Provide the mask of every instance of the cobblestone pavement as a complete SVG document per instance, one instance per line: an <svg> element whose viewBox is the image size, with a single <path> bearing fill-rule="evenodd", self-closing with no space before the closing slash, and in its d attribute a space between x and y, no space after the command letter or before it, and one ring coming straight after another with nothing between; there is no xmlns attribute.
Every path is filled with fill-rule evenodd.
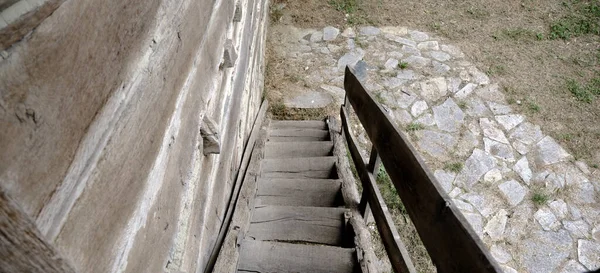
<svg viewBox="0 0 600 273"><path fill-rule="evenodd" d="M600 267L600 209L598 193L600 189L600 170L588 167L585 163L577 161L540 127L527 121L525 116L514 111L510 104L526 103L521 101L507 102L500 87L471 63L459 49L425 33L401 27L365 27L341 30L331 27L320 29L298 29L289 26L275 27L271 29L287 38L274 41L275 52L290 67L302 67L303 90L285 98L285 105L299 107L321 107L330 103L340 103L343 97L343 72L346 65L353 67L366 88L376 97L401 129L411 129L407 134L445 190L506 272L582 272ZM366 137L358 131L360 140L366 145Z"/></svg>

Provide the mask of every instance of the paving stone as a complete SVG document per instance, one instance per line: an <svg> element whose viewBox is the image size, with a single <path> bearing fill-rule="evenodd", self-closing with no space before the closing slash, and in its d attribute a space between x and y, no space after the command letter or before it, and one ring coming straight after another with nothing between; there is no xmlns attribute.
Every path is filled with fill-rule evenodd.
<svg viewBox="0 0 600 273"><path fill-rule="evenodd" d="M358 63L361 59L361 57L356 55L355 53L347 53L341 57L338 61L337 64L338 70L343 71L344 71L346 66L348 66L352 67Z"/></svg>
<svg viewBox="0 0 600 273"><path fill-rule="evenodd" d="M417 78L417 76L413 70L409 70L406 69L399 71L396 77L399 79L408 80L413 80Z"/></svg>
<svg viewBox="0 0 600 273"><path fill-rule="evenodd" d="M552 211L546 208L540 208L534 215L535 220L541 225L543 229L547 231L551 230L555 231L560 227L560 223L556 217L552 212Z"/></svg>
<svg viewBox="0 0 600 273"><path fill-rule="evenodd" d="M472 228L479 237L483 237L483 224L482 217L480 214L476 213L463 213L463 215Z"/></svg>
<svg viewBox="0 0 600 273"><path fill-rule="evenodd" d="M326 41L330 41L335 40L340 33L340 30L334 27L330 26L323 28L323 40Z"/></svg>
<svg viewBox="0 0 600 273"><path fill-rule="evenodd" d="M496 119L501 126L507 131L511 130L524 121L524 117L521 115L499 115L501 116L496 116Z"/></svg>
<svg viewBox="0 0 600 273"><path fill-rule="evenodd" d="M470 67L468 70L469 74L474 82L481 85L486 85L490 83L490 80L488 76L487 75L476 68L474 67Z"/></svg>
<svg viewBox="0 0 600 273"><path fill-rule="evenodd" d="M586 271L586 268L577 261L575 260L569 260L563 267L559 273L581 273Z"/></svg>
<svg viewBox="0 0 600 273"><path fill-rule="evenodd" d="M367 71L368 67L367 63L362 60L360 60L354 65L353 70L353 71L357 79L362 83L366 82L367 78Z"/></svg>
<svg viewBox="0 0 600 273"><path fill-rule="evenodd" d="M361 35L370 36L375 36L380 34L381 30L378 28L371 26L364 26L366 27L362 27L358 30Z"/></svg>
<svg viewBox="0 0 600 273"><path fill-rule="evenodd" d="M331 53L327 47L321 47L319 48L318 49L321 54L329 55Z"/></svg>
<svg viewBox="0 0 600 273"><path fill-rule="evenodd" d="M443 131L450 132L457 132L460 128L464 122L465 115L457 104L449 97L443 104L436 106L432 108L436 122L438 128ZM431 94L423 91L422 95L427 98L428 96L424 95L425 94ZM429 96L430 98L434 96Z"/></svg>
<svg viewBox="0 0 600 273"><path fill-rule="evenodd" d="M402 49L401 49L404 53L416 56L421 56L421 52L416 47L416 43L415 43L412 41L406 39L402 39L401 42L397 40L395 41L403 44ZM411 42L414 44L409 44L407 43Z"/></svg>
<svg viewBox="0 0 600 273"><path fill-rule="evenodd" d="M308 91L298 96L291 98L285 98L284 103L287 107L300 108L321 108L326 106L333 102L332 96L326 93L313 91Z"/></svg>
<svg viewBox="0 0 600 273"><path fill-rule="evenodd" d="M473 83L468 83L462 88L454 95L456 98L463 99L467 98L475 89L478 85Z"/></svg>
<svg viewBox="0 0 600 273"><path fill-rule="evenodd" d="M443 97L447 94L448 87L445 78L439 77L438 78L434 78L420 83L421 96L425 99L429 101L436 101Z"/></svg>
<svg viewBox="0 0 600 273"><path fill-rule="evenodd" d="M472 205L461 200L457 199L453 199L452 202L454 203L455 207L459 209L462 212L474 212L474 209Z"/></svg>
<svg viewBox="0 0 600 273"><path fill-rule="evenodd" d="M581 161L577 161L574 163L584 174L589 175L591 175L591 171L589 170L588 166L585 162Z"/></svg>
<svg viewBox="0 0 600 273"><path fill-rule="evenodd" d="M561 220L567 217L568 213L568 208L566 203L562 199L558 199L549 203L549 207L551 208L558 220Z"/></svg>
<svg viewBox="0 0 600 273"><path fill-rule="evenodd" d="M496 115L503 115L507 114L512 113L512 109L510 106L494 102L489 101L488 104L488 105L492 112Z"/></svg>
<svg viewBox="0 0 600 273"><path fill-rule="evenodd" d="M510 217L507 222L507 227L505 233L505 241L509 244L516 246L521 246L523 243L523 238L529 238L531 230L540 230L539 226L532 221L533 217L533 204L525 203L520 205L512 208L512 213ZM521 250L519 252L518 256L522 256Z"/></svg>
<svg viewBox="0 0 600 273"><path fill-rule="evenodd" d="M484 233L488 234L493 241L499 241L504 239L504 233L506 225L508 218L507 213L504 209L500 209L488 222L484 228Z"/></svg>
<svg viewBox="0 0 600 273"><path fill-rule="evenodd" d="M451 67L447 65L437 61L432 61L433 70L434 75L443 75L450 71L451 69Z"/></svg>
<svg viewBox="0 0 600 273"><path fill-rule="evenodd" d="M467 126L468 130L476 136L480 136L481 134L481 129L479 126L479 122L477 121L470 121Z"/></svg>
<svg viewBox="0 0 600 273"><path fill-rule="evenodd" d="M417 98L417 97L411 90L404 87L401 87L401 92L397 93L397 106L404 109L404 108L408 108Z"/></svg>
<svg viewBox="0 0 600 273"><path fill-rule="evenodd" d="M387 87L389 89L394 89L406 83L406 80L404 80L397 78L387 78L382 81L383 86Z"/></svg>
<svg viewBox="0 0 600 273"><path fill-rule="evenodd" d="M600 268L600 243L595 242L587 240L578 240L578 252L577 250L579 261L589 270L595 270Z"/></svg>
<svg viewBox="0 0 600 273"><path fill-rule="evenodd" d="M448 172L444 170L437 170L433 173L439 183L447 194L451 190L452 189L452 185L456 175L454 172Z"/></svg>
<svg viewBox="0 0 600 273"><path fill-rule="evenodd" d="M429 130L422 130L416 132L418 139L417 143L420 148L427 153L434 157L441 159L441 160L449 158L449 152L456 144L456 139L454 136L447 134Z"/></svg>
<svg viewBox="0 0 600 273"><path fill-rule="evenodd" d="M496 122L488 118L481 118L480 121L480 126L482 129L484 136L492 140L505 144L509 144L509 142L504 133L498 126Z"/></svg>
<svg viewBox="0 0 600 273"><path fill-rule="evenodd" d="M313 32L310 37L310 42L313 43L317 43L322 41L323 39L323 32L319 31L315 31L317 32Z"/></svg>
<svg viewBox="0 0 600 273"><path fill-rule="evenodd" d="M434 119L432 114L428 113L425 114L421 116L421 117L417 119L417 122L426 126L434 126L435 124L435 119Z"/></svg>
<svg viewBox="0 0 600 273"><path fill-rule="evenodd" d="M454 46L448 45L441 45L441 50L446 52L449 53L455 57L460 58L464 57L464 54L461 50Z"/></svg>
<svg viewBox="0 0 600 273"><path fill-rule="evenodd" d="M522 245L523 250L521 254L524 268L529 272L552 272L555 270L566 260L570 253L573 242L568 233L564 230L560 230L557 232L534 231L529 238L525 239Z"/></svg>
<svg viewBox="0 0 600 273"><path fill-rule="evenodd" d="M424 113L428 108L427 102L425 101L418 101L414 103L411 109L411 114L415 117L417 117Z"/></svg>
<svg viewBox="0 0 600 273"><path fill-rule="evenodd" d="M501 268L503 273L518 273L518 271L511 267L504 265L500 265L500 269Z"/></svg>
<svg viewBox="0 0 600 273"><path fill-rule="evenodd" d="M483 139L485 151L494 156L501 159L505 160L509 162L514 162L515 160L514 155L512 149L510 145L498 142L484 137Z"/></svg>
<svg viewBox="0 0 600 273"><path fill-rule="evenodd" d="M429 39L429 35L423 32L415 31L410 31L409 33L412 39L416 41L424 41Z"/></svg>
<svg viewBox="0 0 600 273"><path fill-rule="evenodd" d="M592 229L592 238L595 240L600 242L600 226L597 226Z"/></svg>
<svg viewBox="0 0 600 273"><path fill-rule="evenodd" d="M536 144L536 150L535 159L538 166L545 166L556 163L560 162L565 161L571 157L569 153L564 150L554 139L549 136L547 136Z"/></svg>
<svg viewBox="0 0 600 273"><path fill-rule="evenodd" d="M493 213L496 209L492 201L488 196L484 196L476 193L466 193L460 196L463 199L472 205L476 209L477 209L482 216L487 217Z"/></svg>
<svg viewBox="0 0 600 273"><path fill-rule="evenodd" d="M568 193L570 198L572 199L574 203L579 204L592 204L596 203L596 193L593 185L588 182L580 183L573 186Z"/></svg>
<svg viewBox="0 0 600 273"><path fill-rule="evenodd" d="M512 255L506 251L504 247L503 247L499 245L495 244L491 246L490 251L495 260L502 264L508 263L508 262L512 260Z"/></svg>
<svg viewBox="0 0 600 273"><path fill-rule="evenodd" d="M456 148L456 155L463 157L467 156L471 154L474 148L479 146L479 140L474 134L469 131L462 132L462 136L459 141Z"/></svg>
<svg viewBox="0 0 600 273"><path fill-rule="evenodd" d="M477 183L482 176L496 166L496 159L492 156L484 151L476 148L471 155L466 161L463 169L457 177L457 181L460 181L466 188L470 188L476 183Z"/></svg>
<svg viewBox="0 0 600 273"><path fill-rule="evenodd" d="M400 123L401 126L399 127L403 127L411 123L412 121L412 117L409 112L403 109L398 109L400 110L393 111L394 115L395 118L392 120L395 120Z"/></svg>
<svg viewBox="0 0 600 273"><path fill-rule="evenodd" d="M489 171L484 175L484 182L488 183L489 184L494 184L497 182L502 180L503 179L502 172L498 169L493 169Z"/></svg>
<svg viewBox="0 0 600 273"><path fill-rule="evenodd" d="M513 130L513 131L509 136L512 142L512 146L521 154L527 154L530 150L530 145L537 142L543 138L544 136L541 131L539 126L526 122L524 122Z"/></svg>
<svg viewBox="0 0 600 273"><path fill-rule="evenodd" d="M384 67L388 70L393 70L398 67L398 66L399 61L396 59L389 58L384 65Z"/></svg>
<svg viewBox="0 0 600 273"><path fill-rule="evenodd" d="M335 86L327 85L321 85L320 87L321 89L326 91L330 94L336 98L340 100L343 100L345 95L345 90L341 88Z"/></svg>
<svg viewBox="0 0 600 273"><path fill-rule="evenodd" d="M504 197L512 207L516 206L523 201L524 197L526 196L528 192L527 188L523 187L521 184L514 180L510 180L500 184L498 187Z"/></svg>
<svg viewBox="0 0 600 273"><path fill-rule="evenodd" d="M417 45L417 47L418 49L423 51L427 50L432 50L436 51L439 50L439 46L437 41L429 41L425 42L422 42Z"/></svg>
<svg viewBox="0 0 600 273"><path fill-rule="evenodd" d="M347 28L343 31L341 35L344 37L348 38L352 38L356 37L356 33L355 33L354 29L349 27L350 28Z"/></svg>
<svg viewBox="0 0 600 273"><path fill-rule="evenodd" d="M448 194L451 198L455 198L463 193L463 192L460 188L456 187L452 189Z"/></svg>
<svg viewBox="0 0 600 273"><path fill-rule="evenodd" d="M405 27L387 26L380 28L382 32L399 36L403 36L408 34L408 29Z"/></svg>
<svg viewBox="0 0 600 273"><path fill-rule="evenodd" d="M410 56L406 58L401 61L408 63L409 67L422 68L430 64L431 63L431 59L426 58L419 56Z"/></svg>
<svg viewBox="0 0 600 273"><path fill-rule="evenodd" d="M566 166L566 171L564 172L566 185L575 185L589 182L589 178L575 166L571 164L565 162Z"/></svg>
<svg viewBox="0 0 600 273"><path fill-rule="evenodd" d="M440 62L444 62L449 60L452 58L451 55L442 51L433 51L429 53L430 57Z"/></svg>
<svg viewBox="0 0 600 273"><path fill-rule="evenodd" d="M522 158L518 160L516 164L514 165L513 169L521 178L527 185L530 185L530 182L533 176L533 174L529 166L529 163L526 157L522 157Z"/></svg>

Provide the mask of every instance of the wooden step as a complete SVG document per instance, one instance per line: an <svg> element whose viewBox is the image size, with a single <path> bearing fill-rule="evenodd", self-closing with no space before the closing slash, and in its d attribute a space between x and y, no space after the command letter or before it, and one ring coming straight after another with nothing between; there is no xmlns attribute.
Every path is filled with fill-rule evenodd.
<svg viewBox="0 0 600 273"><path fill-rule="evenodd" d="M284 179L262 178L258 180L258 189L255 204L266 205L291 206L324 207L333 207L340 206L344 204L341 192L341 181L330 179Z"/></svg>
<svg viewBox="0 0 600 273"><path fill-rule="evenodd" d="M331 156L333 149L333 143L330 141L308 141L306 142L267 142L265 149L265 158L282 158L305 157L314 157Z"/></svg>
<svg viewBox="0 0 600 273"><path fill-rule="evenodd" d="M343 244L344 217L344 213L348 210L344 208L304 207L286 206L265 206L259 205L254 209L249 229L246 236L257 240L270 241L277 241L300 242L330 245L336 245L338 246Z"/></svg>
<svg viewBox="0 0 600 273"><path fill-rule="evenodd" d="M295 121L289 120L273 120L271 123L270 127L273 129L288 129L299 128L312 129L327 130L328 126L326 122L325 121L305 120L299 120Z"/></svg>
<svg viewBox="0 0 600 273"><path fill-rule="evenodd" d="M337 179L337 171L335 167L336 157L332 156L326 157L289 158L277 159L263 159L261 163L262 177L271 178L309 178L324 179L328 178L333 179Z"/></svg>
<svg viewBox="0 0 600 273"><path fill-rule="evenodd" d="M296 129L274 129L270 131L269 136L267 140L273 142L289 142L322 141L326 141L330 140L328 130L298 128Z"/></svg>
<svg viewBox="0 0 600 273"><path fill-rule="evenodd" d="M317 273L350 273L359 271L355 256L355 250L351 248L346 248L318 245L293 244L278 242L269 242L250 240L247 239L242 242L240 252L240 260L238 266L238 272L267 272L290 273L306 272Z"/></svg>

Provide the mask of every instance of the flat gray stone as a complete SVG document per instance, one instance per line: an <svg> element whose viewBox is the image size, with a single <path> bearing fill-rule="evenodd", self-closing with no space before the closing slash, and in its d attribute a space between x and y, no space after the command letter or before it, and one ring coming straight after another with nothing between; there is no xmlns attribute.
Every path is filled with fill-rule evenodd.
<svg viewBox="0 0 600 273"><path fill-rule="evenodd" d="M321 108L326 106L333 102L332 96L326 93L313 91L309 91L296 97L290 98L285 98L284 103L287 107L298 108Z"/></svg>
<svg viewBox="0 0 600 273"><path fill-rule="evenodd" d="M384 37L389 40L400 44L406 46L413 48L416 50L419 50L415 47L417 47L417 43L414 41L391 34L385 34Z"/></svg>
<svg viewBox="0 0 600 273"><path fill-rule="evenodd" d="M432 114L428 113L426 113L421 116L421 117L417 119L417 122L426 126L434 126L435 124L435 119L434 119Z"/></svg>
<svg viewBox="0 0 600 273"><path fill-rule="evenodd" d="M444 131L449 132L457 132L460 128L464 122L465 115L458 105L449 97L443 104L433 107L433 112L438 128Z"/></svg>
<svg viewBox="0 0 600 273"><path fill-rule="evenodd" d="M470 116L473 117L479 118L480 117L486 117L490 115L491 115L491 113L487 107L485 105L482 100L476 97L471 97L466 99L466 106L465 113Z"/></svg>
<svg viewBox="0 0 600 273"><path fill-rule="evenodd" d="M408 57L403 59L402 61L408 63L409 67L422 68L430 64L431 63L431 59L422 57L420 56L410 56Z"/></svg>
<svg viewBox="0 0 600 273"><path fill-rule="evenodd" d="M416 47L416 43L410 44L399 42L399 43L403 44L402 49L401 49L404 53L416 56L421 56L421 52ZM403 39L403 40L410 41L410 40ZM397 40L396 42L398 42Z"/></svg>
<svg viewBox="0 0 600 273"><path fill-rule="evenodd" d="M498 127L497 123L490 119L486 118L481 118L480 121L480 126L483 131L484 136L492 140L505 144L510 144L503 131Z"/></svg>
<svg viewBox="0 0 600 273"><path fill-rule="evenodd" d="M521 154L527 154L530 150L530 145L537 142L543 138L544 136L541 131L539 126L526 122L524 122L513 130L513 131L509 136L512 142L512 146Z"/></svg>
<svg viewBox="0 0 600 273"><path fill-rule="evenodd" d="M528 190L515 180L511 180L500 184L498 187L501 193L511 206L516 206L523 201L524 197L528 194Z"/></svg>
<svg viewBox="0 0 600 273"><path fill-rule="evenodd" d="M496 115L504 115L512 113L512 109L510 106L494 102L489 101L488 104L488 105L492 112Z"/></svg>
<svg viewBox="0 0 600 273"><path fill-rule="evenodd" d="M578 240L578 256L579 260L587 269L591 270L595 270L600 268L600 243L587 240Z"/></svg>
<svg viewBox="0 0 600 273"><path fill-rule="evenodd" d="M502 172L498 169L493 169L489 171L484 175L484 182L488 183L489 184L494 184L497 182L502 180L503 179Z"/></svg>
<svg viewBox="0 0 600 273"><path fill-rule="evenodd" d="M475 232L479 237L483 237L483 224L482 217L480 214L476 213L463 213L463 215L467 221L471 226Z"/></svg>
<svg viewBox="0 0 600 273"><path fill-rule="evenodd" d="M313 43L321 42L323 39L323 32L319 31L315 31L317 32L313 32L310 37L310 42Z"/></svg>
<svg viewBox="0 0 600 273"><path fill-rule="evenodd" d="M508 252L505 249L505 248L499 245L495 244L490 248L490 252L496 261L497 261L502 264L508 263L508 262L512 260L512 255Z"/></svg>
<svg viewBox="0 0 600 273"><path fill-rule="evenodd" d="M427 102L425 101L416 101L411 108L411 114L415 117L417 117L424 113L428 108Z"/></svg>
<svg viewBox="0 0 600 273"><path fill-rule="evenodd" d="M349 27L347 28L343 31L341 35L344 37L348 38L352 38L356 37L356 34L353 28Z"/></svg>
<svg viewBox="0 0 600 273"><path fill-rule="evenodd" d="M464 57L464 54L458 47L450 45L441 45L441 50L445 52L449 53L455 57L460 58Z"/></svg>
<svg viewBox="0 0 600 273"><path fill-rule="evenodd" d="M409 33L412 39L416 41L424 41L429 39L429 35L423 32L415 31L410 31Z"/></svg>
<svg viewBox="0 0 600 273"><path fill-rule="evenodd" d="M466 193L462 195L461 194L461 198L469 203L474 207L480 212L482 216L487 217L493 213L496 209L493 204L489 198L479 194L475 193Z"/></svg>
<svg viewBox="0 0 600 273"><path fill-rule="evenodd" d="M457 199L453 199L452 201L456 208L457 208L462 212L474 212L474 209L472 205L461 200Z"/></svg>
<svg viewBox="0 0 600 273"><path fill-rule="evenodd" d="M398 67L398 66L399 61L396 59L389 58L384 65L385 69L388 70L393 70Z"/></svg>
<svg viewBox="0 0 600 273"><path fill-rule="evenodd" d="M359 60L355 65L353 69L353 71L357 79L362 83L366 82L367 78L367 71L368 67L367 63L362 60Z"/></svg>
<svg viewBox="0 0 600 273"><path fill-rule="evenodd" d="M544 230L549 231L551 230L555 231L560 227L560 223L552 211L546 208L540 208L534 215L535 220L541 225Z"/></svg>
<svg viewBox="0 0 600 273"><path fill-rule="evenodd" d="M473 81L474 82L481 85L486 85L490 83L490 80L488 76L484 73L479 70L475 67L473 66L468 69L468 71ZM484 96L482 96L483 99L487 98Z"/></svg>
<svg viewBox="0 0 600 273"><path fill-rule="evenodd" d="M400 52L396 51L390 51L392 52L387 52L387 56L394 59L398 60L402 58L405 55Z"/></svg>
<svg viewBox="0 0 600 273"><path fill-rule="evenodd" d="M561 220L567 217L568 213L568 208L566 203L562 199L558 199L549 203L549 206L552 210L556 217L560 220Z"/></svg>
<svg viewBox="0 0 600 273"><path fill-rule="evenodd" d="M592 238L596 240L596 241L600 241L600 225L597 226L592 229Z"/></svg>
<svg viewBox="0 0 600 273"><path fill-rule="evenodd" d="M444 170L437 170L433 173L439 183L447 194L452 188L454 179L455 179L456 175L456 174L452 172L448 172Z"/></svg>
<svg viewBox="0 0 600 273"><path fill-rule="evenodd" d="M507 144L501 143L491 139L484 137L483 139L484 143L484 147L485 151L494 156L501 159L505 160L509 162L514 162L515 160L513 152L511 146Z"/></svg>
<svg viewBox="0 0 600 273"><path fill-rule="evenodd" d="M596 192L592 183L587 182L583 182L585 183L580 183L573 186L569 193L569 197L577 204L592 204L596 203Z"/></svg>
<svg viewBox="0 0 600 273"><path fill-rule="evenodd" d="M508 218L507 213L504 209L500 209L488 222L484 228L484 233L489 235L492 241L499 241L504 239L504 233L506 225Z"/></svg>
<svg viewBox="0 0 600 273"><path fill-rule="evenodd" d="M522 245L523 250L521 256L523 259L523 267L529 272L543 273L544 272L554 272L567 258L572 248L573 241L565 230L560 230L557 232L552 232L534 231L529 238L525 239Z"/></svg>
<svg viewBox="0 0 600 273"><path fill-rule="evenodd" d="M375 36L380 34L381 30L378 28L371 26L364 26L366 27L362 27L358 30L361 35L370 36Z"/></svg>
<svg viewBox="0 0 600 273"><path fill-rule="evenodd" d="M393 112L394 114L393 120L394 120L400 123L401 127L403 127L409 124L413 121L412 118L412 117L408 111L403 109L400 109Z"/></svg>
<svg viewBox="0 0 600 273"><path fill-rule="evenodd" d="M427 51L432 50L436 51L439 50L439 46L437 41L425 41L427 42L422 42L417 45L417 48L422 51L427 50Z"/></svg>
<svg viewBox="0 0 600 273"><path fill-rule="evenodd" d="M463 99L467 98L476 88L479 85L472 83L468 83L453 95L457 98L462 99ZM479 101L481 101L480 98Z"/></svg>
<svg viewBox="0 0 600 273"><path fill-rule="evenodd" d="M331 26L328 26L323 29L323 40L326 41L330 41L335 40L340 33L340 30L336 28Z"/></svg>
<svg viewBox="0 0 600 273"><path fill-rule="evenodd" d="M574 238L586 238L589 236L590 228L589 223L588 225L586 221L580 219L580 220L573 221L563 220L562 223L565 229L569 231L573 237Z"/></svg>
<svg viewBox="0 0 600 273"><path fill-rule="evenodd" d="M459 141L456 148L456 154L461 157L465 157L471 154L474 148L479 146L479 140L472 132L468 131L463 131L462 136Z"/></svg>
<svg viewBox="0 0 600 273"><path fill-rule="evenodd" d="M569 153L562 148L553 138L547 136L536 144L536 152L535 157L536 163L540 166L545 166L568 160L571 157Z"/></svg>
<svg viewBox="0 0 600 273"><path fill-rule="evenodd" d="M407 69L399 71L396 77L399 79L408 80L412 80L417 79L417 76L413 70L408 70Z"/></svg>
<svg viewBox="0 0 600 273"><path fill-rule="evenodd" d="M443 75L450 71L451 69L451 67L447 65L437 61L432 61L433 71L434 75Z"/></svg>
<svg viewBox="0 0 600 273"><path fill-rule="evenodd" d="M423 130L415 132L419 139L417 143L420 148L432 156L441 159L447 159L449 156L449 152L456 144L456 139L454 136L447 134L429 130Z"/></svg>
<svg viewBox="0 0 600 273"><path fill-rule="evenodd" d="M516 164L514 165L513 169L521 178L528 186L533 176L533 174L529 166L529 163L526 157L522 157L522 158L518 160Z"/></svg>
<svg viewBox="0 0 600 273"><path fill-rule="evenodd" d="M496 166L496 159L492 156L484 151L479 149L475 149L470 157L466 161L462 171L457 177L457 181L459 181L467 188L469 188L479 181L482 176Z"/></svg>
<svg viewBox="0 0 600 273"><path fill-rule="evenodd" d="M338 61L337 63L337 67L339 71L344 71L347 65L348 66L352 67L355 65L361 60L361 57L354 53L347 53L341 57Z"/></svg>
<svg viewBox="0 0 600 273"><path fill-rule="evenodd" d="M401 90L401 92L397 92L396 95L397 100L396 101L397 106L404 109L404 108L408 108L417 98L417 96L410 90L403 86Z"/></svg>
<svg viewBox="0 0 600 273"><path fill-rule="evenodd" d="M452 58L451 55L441 51L433 51L429 53L429 54L431 58L436 60L440 62L444 62L449 60Z"/></svg>
<svg viewBox="0 0 600 273"><path fill-rule="evenodd" d="M496 116L496 119L501 126L507 131L511 130L524 121L524 117L521 115L514 114L516 115L504 115Z"/></svg>
<svg viewBox="0 0 600 273"><path fill-rule="evenodd" d="M581 273L586 271L587 269L577 261L575 260L569 260L561 270L559 273Z"/></svg>

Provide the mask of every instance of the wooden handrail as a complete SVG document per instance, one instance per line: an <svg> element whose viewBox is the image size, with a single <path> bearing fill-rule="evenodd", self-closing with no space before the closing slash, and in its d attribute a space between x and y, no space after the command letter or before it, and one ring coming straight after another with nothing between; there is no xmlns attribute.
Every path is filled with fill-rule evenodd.
<svg viewBox="0 0 600 273"><path fill-rule="evenodd" d="M384 110L364 88L347 66L345 74L344 86L346 93L346 100L351 104L387 171L422 241L439 272L502 272L481 241L460 212L453 204L412 146L387 115ZM349 149L364 188L363 192L366 196L395 272L413 272L412 264L405 253L404 245L386 228L394 228L390 222L389 213L377 188L372 174L368 171L349 131L346 108L347 104L341 108L342 122ZM399 253L393 249L404 249ZM397 261L400 256L404 261ZM388 246L396 243L397 246Z"/></svg>

